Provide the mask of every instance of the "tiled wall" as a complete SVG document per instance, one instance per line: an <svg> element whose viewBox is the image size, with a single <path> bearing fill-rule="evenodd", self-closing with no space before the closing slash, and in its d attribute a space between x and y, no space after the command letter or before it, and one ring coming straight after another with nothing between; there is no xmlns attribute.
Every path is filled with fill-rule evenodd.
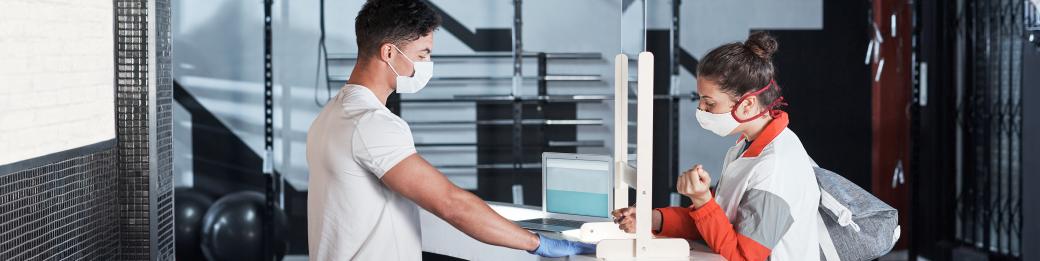
<svg viewBox="0 0 1040 261"><path fill-rule="evenodd" d="M111 35L114 20L115 37L102 47L110 52L102 57L88 58L109 63L109 70L97 72L52 72L49 76L69 74L107 79L107 89L88 93L107 97L105 113L116 121L91 121L87 126L113 132L116 140L82 147L89 144L49 150L53 154L22 157L11 163L0 161L0 260L174 260L173 214L172 143L171 118L173 91L170 63L170 0L114 0L101 18L93 17L76 1L47 2L76 15L52 18L56 24L90 23L91 19L109 22L101 29L75 33L93 35L90 31L103 31L97 34ZM10 111L3 110L7 100L14 99L9 87L0 87L0 130L11 128ZM48 29L46 21L39 23L21 23L16 19L9 19L15 27L0 24L0 33L10 30L26 32ZM57 140L88 129L61 125L63 132L46 132L36 133ZM44 102L28 109L37 119L56 120L42 114L53 107ZM4 9L36 5L38 1L7 1ZM35 46L29 49L68 51L60 46ZM47 89L30 84L30 97L47 95L34 92ZM60 60L48 60L57 68L68 67ZM0 146L4 156L11 155L9 148ZM115 79L114 111L112 95L113 75ZM73 114L74 107L56 114ZM11 135L0 135L0 141L11 139ZM18 60L0 60L5 66ZM22 77L30 72L8 74ZM70 82L55 82L48 84L61 85ZM77 91L61 95L79 95ZM54 35L62 32L47 31ZM13 82L16 87L25 85Z"/></svg>
<svg viewBox="0 0 1040 261"><path fill-rule="evenodd" d="M52 162L11 173L0 173L0 260L117 260L119 242L117 221L119 207L116 196L117 173L116 168L116 149L110 146L99 151Z"/></svg>
<svg viewBox="0 0 1040 261"><path fill-rule="evenodd" d="M121 258L127 260L170 260L174 259L173 222L172 142L171 119L172 82L170 74L169 0L154 0L154 10L149 10L148 0L115 0L116 28L117 81L116 90L116 129L119 153L118 157L121 242ZM149 22L154 23L155 33L148 31ZM154 63L154 68L149 65L150 58ZM149 84L155 84L154 89L150 90ZM153 192L150 186L153 181L155 185ZM155 45L149 45L149 41L154 41ZM155 39L148 39L155 34Z"/></svg>
<svg viewBox="0 0 1040 261"><path fill-rule="evenodd" d="M118 154L120 215L119 223L121 242L121 260L150 260L149 239L149 200L148 196L149 184L148 171L149 167L148 126L148 61L147 6L144 1L132 0L115 0L117 69L116 86L116 127L119 155Z"/></svg>
<svg viewBox="0 0 1040 261"><path fill-rule="evenodd" d="M154 171L156 188L152 193L156 198L153 208L155 215L153 219L157 224L152 230L156 235L153 245L157 252L156 260L171 260L175 259L174 250L174 195L172 121L173 101L172 53L171 34L171 13L170 0L154 0L155 4L154 17L156 21L155 30L156 37L154 55L156 66L156 100L155 104L156 116L155 122L156 126L156 154L151 159L156 160L156 171Z"/></svg>

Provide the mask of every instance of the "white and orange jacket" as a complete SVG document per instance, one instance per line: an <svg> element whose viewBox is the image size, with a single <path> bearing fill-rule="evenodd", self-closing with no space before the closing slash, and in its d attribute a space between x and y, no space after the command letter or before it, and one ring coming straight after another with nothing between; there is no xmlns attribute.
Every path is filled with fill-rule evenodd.
<svg viewBox="0 0 1040 261"><path fill-rule="evenodd" d="M796 135L786 127L789 121L786 113L782 113L770 122L756 140L746 147L743 137L728 152L724 163L721 178L716 188L714 199L698 209L675 207L657 209L662 213L662 225L656 236L685 238L692 240L703 239L712 250L730 260L820 260L817 218L820 194L810 158Z"/></svg>

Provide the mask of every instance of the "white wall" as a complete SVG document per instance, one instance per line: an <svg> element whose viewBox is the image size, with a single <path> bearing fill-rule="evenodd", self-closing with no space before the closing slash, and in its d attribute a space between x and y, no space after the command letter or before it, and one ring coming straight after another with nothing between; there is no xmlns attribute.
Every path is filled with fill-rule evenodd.
<svg viewBox="0 0 1040 261"><path fill-rule="evenodd" d="M109 0L65 0L47 1L25 0L4 0L0 12L0 105L0 164L6 164L115 138L114 81L114 49L113 2Z"/></svg>

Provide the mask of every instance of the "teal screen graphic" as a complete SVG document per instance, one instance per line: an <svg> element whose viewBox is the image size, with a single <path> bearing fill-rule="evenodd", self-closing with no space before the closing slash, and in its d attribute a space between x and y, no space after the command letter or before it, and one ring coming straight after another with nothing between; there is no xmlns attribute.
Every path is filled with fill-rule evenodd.
<svg viewBox="0 0 1040 261"><path fill-rule="evenodd" d="M609 217L609 197L612 190L610 182L613 178L609 169L609 161L597 161L566 159L547 159L546 164L546 208L547 212L566 214L600 217Z"/></svg>

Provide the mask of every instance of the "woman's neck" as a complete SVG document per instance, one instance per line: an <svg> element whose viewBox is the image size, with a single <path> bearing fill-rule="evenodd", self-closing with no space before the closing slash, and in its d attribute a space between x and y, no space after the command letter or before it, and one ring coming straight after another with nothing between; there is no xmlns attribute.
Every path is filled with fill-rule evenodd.
<svg viewBox="0 0 1040 261"><path fill-rule="evenodd" d="M752 141L758 138L758 137L772 119L769 115L763 115L763 116L748 123L747 127L742 133L746 140Z"/></svg>

